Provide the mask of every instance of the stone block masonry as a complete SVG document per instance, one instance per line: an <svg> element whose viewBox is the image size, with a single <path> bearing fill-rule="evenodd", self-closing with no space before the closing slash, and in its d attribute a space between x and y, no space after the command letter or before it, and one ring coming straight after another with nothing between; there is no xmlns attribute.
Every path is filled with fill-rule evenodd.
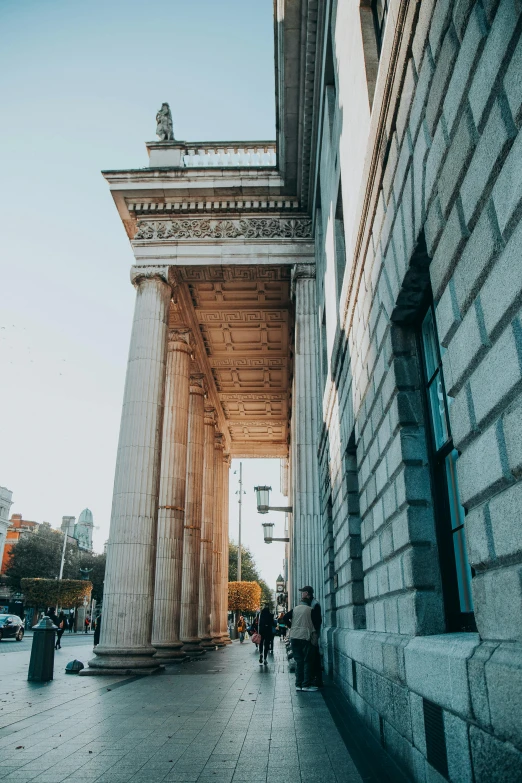
<svg viewBox="0 0 522 783"><path fill-rule="evenodd" d="M433 0L421 3L415 21L401 32L411 35L411 47L403 57L403 88L389 85L397 119L386 118L386 148L379 177L358 184L375 205L375 219L361 217L372 251L347 259L338 328L346 341L328 341L328 366L336 369L331 378L323 376L323 435L319 447L323 513L329 515L334 551L343 553L328 570L330 602L347 600L339 579L357 564L363 576L360 604L366 623L355 627L346 613L329 613L325 633L329 671L364 720L418 783L446 779L463 782L522 780L522 726L515 700L522 700L522 541L520 522L522 479L522 102L520 84L522 56L522 7L512 0L489 2ZM434 304L453 445L458 451L456 469L470 566L475 628L455 625L449 610L448 553L440 529L442 516L450 526L449 508L441 506L441 490L434 477L434 440L429 417L418 334L430 295ZM357 511L361 549L355 554L347 545L348 492L340 492L343 460L359 496ZM335 212L337 180L324 159L320 167L321 205L316 217L326 238L329 215ZM318 310L328 305L328 277L335 258L324 245L318 262ZM445 759L434 759L432 729L425 721L426 703L439 713ZM376 112L387 110L375 102L386 79L384 64L376 84L369 145L375 143ZM341 137L337 143L342 178L351 159ZM346 219L346 248L361 226ZM337 109L349 123L348 96ZM337 70L342 94L343 58ZM328 494L341 499L328 505Z"/></svg>

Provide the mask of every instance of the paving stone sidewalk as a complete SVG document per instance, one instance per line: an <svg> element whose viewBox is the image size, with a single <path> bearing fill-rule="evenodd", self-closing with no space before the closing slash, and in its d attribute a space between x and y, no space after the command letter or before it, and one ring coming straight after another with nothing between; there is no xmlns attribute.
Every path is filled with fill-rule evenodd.
<svg viewBox="0 0 522 783"><path fill-rule="evenodd" d="M55 680L46 686L26 683L27 662L20 655L9 671L0 671L0 780L22 783L60 783L67 780L76 783L156 783L172 781L190 783L276 783L363 783L320 693L295 693L294 678L289 672L281 643L276 639L274 655L267 667L259 667L252 642L238 643L205 655L202 660L167 668L163 675L141 678L79 678L63 674L61 666L55 669ZM89 658L83 645L81 660Z"/></svg>

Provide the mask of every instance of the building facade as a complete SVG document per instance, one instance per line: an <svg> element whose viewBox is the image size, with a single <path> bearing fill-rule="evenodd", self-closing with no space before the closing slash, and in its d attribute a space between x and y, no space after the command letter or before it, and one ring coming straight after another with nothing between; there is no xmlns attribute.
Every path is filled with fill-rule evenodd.
<svg viewBox="0 0 522 783"><path fill-rule="evenodd" d="M101 638L91 670L148 669L226 640L228 458L276 456L284 459L292 512L289 516L288 585L290 601L296 601L300 584L313 584L324 609L323 656L328 673L375 736L415 781L513 781L521 779L522 577L522 322L522 134L522 9L516 0L380 0L376 2L281 0L275 3L277 142L178 142L158 114L160 141L147 144L150 168L104 172L136 259L130 276L137 292L117 461Z"/></svg>
<svg viewBox="0 0 522 783"><path fill-rule="evenodd" d="M0 567L0 573L2 572L3 568L4 551L9 523L9 515L12 502L12 491L11 491L4 487L0 487Z"/></svg>
<svg viewBox="0 0 522 783"><path fill-rule="evenodd" d="M77 542L80 550L92 552L93 548L92 538L94 526L93 515L90 509L86 508L81 513L76 523L76 517L66 516L62 517L61 530L66 533L69 537L74 538Z"/></svg>

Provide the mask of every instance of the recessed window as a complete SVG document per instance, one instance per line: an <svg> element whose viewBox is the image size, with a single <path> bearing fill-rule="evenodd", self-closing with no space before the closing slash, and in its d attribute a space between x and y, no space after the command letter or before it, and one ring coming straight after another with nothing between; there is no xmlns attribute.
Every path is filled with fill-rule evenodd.
<svg viewBox="0 0 522 783"><path fill-rule="evenodd" d="M431 460L434 500L437 519L437 528L443 587L449 630L475 630L471 584L472 573L467 556L464 522L465 514L460 501L456 465L459 454L453 445L448 410L451 399L446 395L441 357L441 349L438 338L434 310L431 302L421 325L419 338L423 367L425 398L430 424Z"/></svg>
<svg viewBox="0 0 522 783"><path fill-rule="evenodd" d="M373 0L372 7L376 37L378 51L380 56L385 28L388 16L389 6L388 0Z"/></svg>

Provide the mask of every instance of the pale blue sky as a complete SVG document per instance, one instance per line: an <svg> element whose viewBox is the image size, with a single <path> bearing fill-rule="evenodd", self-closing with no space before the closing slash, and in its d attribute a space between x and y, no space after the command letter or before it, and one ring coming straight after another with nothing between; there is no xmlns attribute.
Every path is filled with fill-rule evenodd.
<svg viewBox="0 0 522 783"><path fill-rule="evenodd" d="M155 115L163 100L171 104L176 138L190 140L274 139L273 0L94 0L1 0L0 5L0 291L0 408L1 414L0 483L14 492L13 512L58 526L62 515L76 515L87 505L95 515L95 545L100 550L108 532L117 439L134 296L128 275L133 255L100 170L147 166L145 141L155 139ZM282 547L262 545L260 518L251 511L245 526L244 541L255 549L265 578L274 580L281 567ZM279 486L279 463L258 462L251 480Z"/></svg>

